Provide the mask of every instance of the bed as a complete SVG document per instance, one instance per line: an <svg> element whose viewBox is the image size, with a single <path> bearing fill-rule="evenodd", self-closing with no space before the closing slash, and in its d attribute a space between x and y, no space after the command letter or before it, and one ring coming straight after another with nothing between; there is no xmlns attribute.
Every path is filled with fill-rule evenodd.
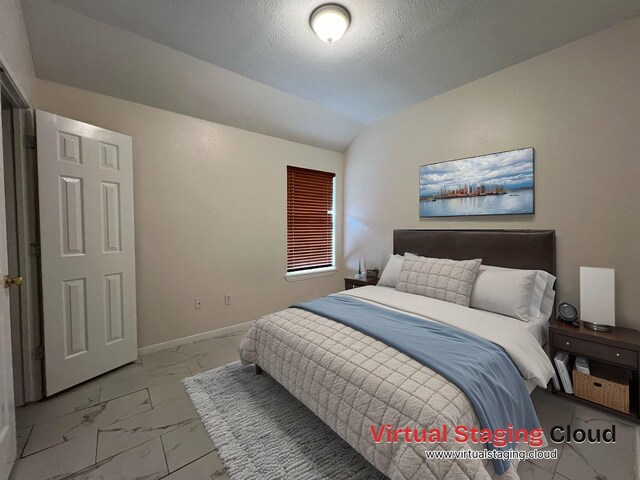
<svg viewBox="0 0 640 480"><path fill-rule="evenodd" d="M517 479L516 464L501 470L492 460L450 459L425 462L425 450L484 450L484 444L469 442L461 445L451 436L444 441L430 443L374 442L372 426L388 425L420 427L428 430L457 425L480 426L478 405L458 385L396 348L355 328L302 308L289 308L263 317L254 323L241 344L241 358L244 364L252 363L278 381L387 477L400 480L435 479ZM546 342L547 322L524 322L501 315L396 290L392 288L371 286L338 293L335 299L368 305L405 318L417 318L423 323L449 326L483 338L505 351L529 393L537 386L546 387L554 371L541 346ZM481 258L483 264L512 269L539 270L555 275L555 231L511 230L396 230L393 234L393 251L397 254L411 253L419 256L460 260Z"/></svg>

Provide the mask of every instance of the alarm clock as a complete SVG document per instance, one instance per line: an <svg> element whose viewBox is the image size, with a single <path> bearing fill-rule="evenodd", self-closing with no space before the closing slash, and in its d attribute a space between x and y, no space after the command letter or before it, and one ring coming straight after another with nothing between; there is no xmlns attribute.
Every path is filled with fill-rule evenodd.
<svg viewBox="0 0 640 480"><path fill-rule="evenodd" d="M564 302L559 304L558 309L559 320L564 321L562 322L570 323L574 325L580 325L577 321L578 315L577 309L572 305L568 303Z"/></svg>

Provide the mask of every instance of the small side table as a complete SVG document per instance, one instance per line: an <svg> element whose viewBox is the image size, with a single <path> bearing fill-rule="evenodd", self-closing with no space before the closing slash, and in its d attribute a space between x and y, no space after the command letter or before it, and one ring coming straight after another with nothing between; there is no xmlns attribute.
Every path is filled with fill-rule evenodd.
<svg viewBox="0 0 640 480"><path fill-rule="evenodd" d="M551 322L549 329L550 337L550 357L552 362L557 351L564 351L575 356L583 356L592 361L603 363L628 374L629 378L630 414L625 414L563 392L552 387L552 393L573 398L605 410L636 420L640 420L640 380L639 376L640 368L639 362L640 356L640 332L635 330L621 327L614 327L612 332L599 332L586 328L581 322L579 327L574 327L559 320Z"/></svg>
<svg viewBox="0 0 640 480"><path fill-rule="evenodd" d="M379 278L358 279L350 277L344 277L345 286L345 290L356 288L369 285L375 285L379 282Z"/></svg>

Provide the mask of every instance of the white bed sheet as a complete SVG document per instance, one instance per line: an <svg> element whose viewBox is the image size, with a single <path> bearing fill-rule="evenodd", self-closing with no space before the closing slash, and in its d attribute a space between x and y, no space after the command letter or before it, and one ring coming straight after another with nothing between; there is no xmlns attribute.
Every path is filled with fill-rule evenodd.
<svg viewBox="0 0 640 480"><path fill-rule="evenodd" d="M481 310L484 313L490 315L495 316L508 323L523 329L532 335L536 340L540 346L544 346L548 340L548 336L549 318L543 318L536 320L532 320L527 322L493 312L488 312ZM395 290L393 287L386 287L375 287L380 288ZM339 292L344 293L346 292Z"/></svg>
<svg viewBox="0 0 640 480"><path fill-rule="evenodd" d="M499 317L504 321L523 329L534 337L541 347L544 347L548 341L548 326L549 328L548 318L544 318L537 320L532 320L526 322L510 317L491 312L484 312ZM536 386L534 381L525 380L525 384L530 395L535 390Z"/></svg>
<svg viewBox="0 0 640 480"><path fill-rule="evenodd" d="M501 320L523 329L529 333L536 339L540 346L544 346L548 340L548 328L549 326L547 317L537 320L531 320L527 322L514 318L491 312L484 312L486 313L500 318Z"/></svg>

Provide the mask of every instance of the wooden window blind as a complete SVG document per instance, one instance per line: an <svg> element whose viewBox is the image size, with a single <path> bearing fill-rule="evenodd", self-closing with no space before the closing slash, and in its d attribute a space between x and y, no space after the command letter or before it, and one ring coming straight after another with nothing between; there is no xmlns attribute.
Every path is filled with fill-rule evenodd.
<svg viewBox="0 0 640 480"><path fill-rule="evenodd" d="M334 173L320 171L296 167L287 166L287 271L292 272L334 266L333 249L334 239L333 222L334 198Z"/></svg>

